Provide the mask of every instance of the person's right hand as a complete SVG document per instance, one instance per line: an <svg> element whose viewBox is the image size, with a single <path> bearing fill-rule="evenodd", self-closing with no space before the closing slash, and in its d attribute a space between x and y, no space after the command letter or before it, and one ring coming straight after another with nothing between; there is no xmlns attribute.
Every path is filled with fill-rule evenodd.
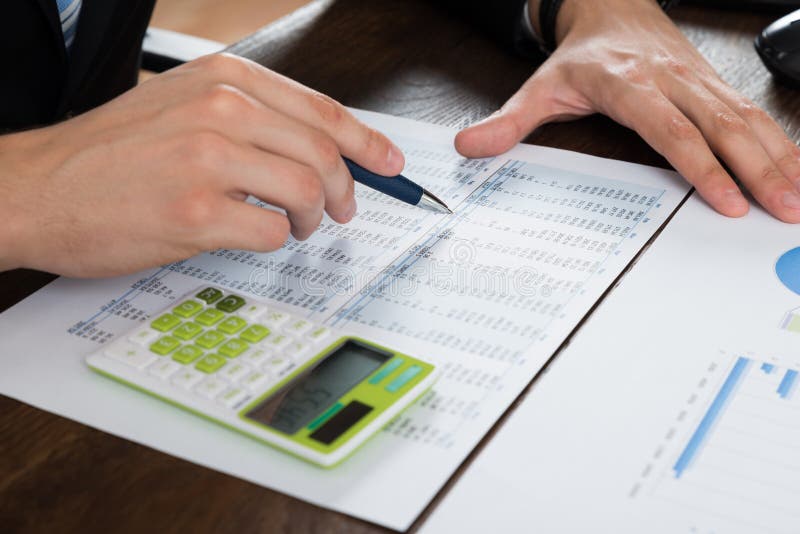
<svg viewBox="0 0 800 534"><path fill-rule="evenodd" d="M336 222L349 222L356 210L352 180L342 160L342 155L377 173L391 177L402 172L404 155L384 136L358 121L340 103L247 60L227 55L210 55L154 78L101 107L64 123L0 138L0 210L5 218L0 233L0 270L23 266L78 277L116 275L183 259L204 251L227 247L266 252L281 247L290 232L298 239L306 239L320 223L324 209ZM248 194L286 210L286 214L245 203Z"/></svg>

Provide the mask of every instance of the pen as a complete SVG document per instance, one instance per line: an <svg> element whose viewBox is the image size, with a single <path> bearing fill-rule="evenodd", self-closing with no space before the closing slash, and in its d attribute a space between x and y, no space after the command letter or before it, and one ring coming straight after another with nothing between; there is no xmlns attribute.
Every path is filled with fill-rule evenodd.
<svg viewBox="0 0 800 534"><path fill-rule="evenodd" d="M347 158L343 159L354 180L366 186L409 204L440 213L453 214L447 205L433 194L414 182L401 175L393 177L386 177L371 172L357 164Z"/></svg>

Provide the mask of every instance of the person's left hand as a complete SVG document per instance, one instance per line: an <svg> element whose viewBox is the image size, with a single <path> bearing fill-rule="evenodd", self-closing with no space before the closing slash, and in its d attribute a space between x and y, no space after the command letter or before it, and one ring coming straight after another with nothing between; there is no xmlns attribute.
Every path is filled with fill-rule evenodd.
<svg viewBox="0 0 800 534"><path fill-rule="evenodd" d="M721 80L714 70L663 12L654 0L565 0L558 17L556 31L559 46L555 52L500 110L480 123L461 132L456 139L456 148L467 157L482 157L499 154L511 148L538 127L548 122L570 119L599 112L636 131L678 170L717 211L729 216L742 216L748 212L748 202L716 156L723 160L760 204L782 221L800 223L800 149L766 113ZM531 0L531 13L535 13L538 2Z"/></svg>

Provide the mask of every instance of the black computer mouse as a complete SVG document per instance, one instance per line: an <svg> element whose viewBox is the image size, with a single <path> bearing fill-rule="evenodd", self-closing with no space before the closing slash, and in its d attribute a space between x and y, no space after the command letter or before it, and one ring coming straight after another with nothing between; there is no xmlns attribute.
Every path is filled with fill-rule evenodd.
<svg viewBox="0 0 800 534"><path fill-rule="evenodd" d="M800 88L800 9L779 19L762 31L755 41L755 47L763 62L778 81L796 88Z"/></svg>

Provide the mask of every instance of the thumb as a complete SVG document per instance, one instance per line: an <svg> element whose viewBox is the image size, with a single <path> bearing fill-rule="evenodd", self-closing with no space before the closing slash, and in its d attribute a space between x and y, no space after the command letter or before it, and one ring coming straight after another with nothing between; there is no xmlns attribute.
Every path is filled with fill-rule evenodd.
<svg viewBox="0 0 800 534"><path fill-rule="evenodd" d="M455 140L455 146L458 152L467 157L474 158L493 156L508 151L534 130L554 117L553 108L553 98L555 83L551 74L544 72L537 72L496 112L474 125L459 132Z"/></svg>

